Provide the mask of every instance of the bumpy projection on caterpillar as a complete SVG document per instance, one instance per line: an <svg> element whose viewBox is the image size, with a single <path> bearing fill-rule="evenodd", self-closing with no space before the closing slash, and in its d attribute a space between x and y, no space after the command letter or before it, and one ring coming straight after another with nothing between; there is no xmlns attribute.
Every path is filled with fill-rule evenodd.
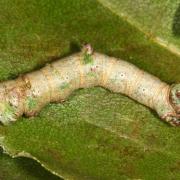
<svg viewBox="0 0 180 180"><path fill-rule="evenodd" d="M93 52L90 45L86 45L81 52L65 58L46 66L38 71L26 74L16 79L0 83L0 120L3 124L7 124L12 121L16 121L18 117L22 116L24 114L27 116L33 116L37 114L43 106L50 102L60 102L66 98L73 90L80 88L86 88L96 86L101 86L115 92L124 94L145 105L155 110L162 119L174 126L180 126L180 84L175 84L170 86L157 78L139 69L133 65L125 61L104 55L99 53Z"/></svg>

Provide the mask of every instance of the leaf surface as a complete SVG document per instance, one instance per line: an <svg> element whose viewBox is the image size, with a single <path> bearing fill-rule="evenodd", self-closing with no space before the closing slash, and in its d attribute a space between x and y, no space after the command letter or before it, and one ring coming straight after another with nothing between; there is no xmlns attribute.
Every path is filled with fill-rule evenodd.
<svg viewBox="0 0 180 180"><path fill-rule="evenodd" d="M9 156L3 153L2 149L0 149L0 162L1 166L0 171L0 179L5 180L17 180L21 179L36 180L42 179L47 180L49 179L54 180L59 180L59 178L53 175L49 172L44 169L41 165L28 158L24 158L20 157L20 158L13 159Z"/></svg>
<svg viewBox="0 0 180 180"><path fill-rule="evenodd" d="M50 104L45 107L36 118L21 118L16 123L6 127L0 126L1 146L12 156L27 156L32 158L40 163L46 168L62 177L74 179L180 179L179 169L180 157L179 159L180 145L178 141L180 137L180 133L177 128L173 128L162 122L154 112L130 99L119 94L115 94L99 87L88 89L78 90L73 93L65 103L61 104ZM106 54L124 59L157 76L168 83L180 82L180 57L169 49L165 48L149 38L141 31L124 19L105 8L99 1L91 0L93 1L80 0L77 2L73 0L66 1L36 0L27 1L23 0L8 1L0 1L2 17L0 21L3 26L0 30L1 51L0 68L0 76L1 80L9 79L38 68L52 61L71 54L80 50L81 45L88 42L93 46L95 50Z"/></svg>
<svg viewBox="0 0 180 180"><path fill-rule="evenodd" d="M141 31L148 37L156 42L156 43L161 45L165 47L170 51L171 51L176 54L180 55L180 4L178 0L135 0L133 1L129 0L123 1L125 0L99 0L100 4L101 3L111 11L127 21Z"/></svg>

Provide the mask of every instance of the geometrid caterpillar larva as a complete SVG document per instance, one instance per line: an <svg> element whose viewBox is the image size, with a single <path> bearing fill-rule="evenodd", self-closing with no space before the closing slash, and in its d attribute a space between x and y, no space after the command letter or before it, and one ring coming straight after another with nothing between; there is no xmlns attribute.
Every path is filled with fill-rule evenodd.
<svg viewBox="0 0 180 180"><path fill-rule="evenodd" d="M161 81L157 78L139 69L133 65L125 61L119 60L115 58L94 52L93 53L90 45L86 45L81 52L65 58L48 65L38 71L26 74L16 79L0 83L0 121L4 124L8 124L9 122L17 120L18 117L24 114L28 116L33 116L37 114L43 106L50 102L59 102L65 99L70 93L76 89L97 86L101 86L116 92L124 94L145 105L155 110L161 118L175 126L180 126L180 84L176 84L171 86Z"/></svg>

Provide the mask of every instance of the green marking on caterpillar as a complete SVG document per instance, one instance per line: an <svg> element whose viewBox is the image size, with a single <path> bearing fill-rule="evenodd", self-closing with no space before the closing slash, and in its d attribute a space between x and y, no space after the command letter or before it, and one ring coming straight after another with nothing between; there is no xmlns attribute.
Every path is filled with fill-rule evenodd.
<svg viewBox="0 0 180 180"><path fill-rule="evenodd" d="M0 107L3 113L2 112L2 116L6 123L7 121L8 123L9 119L13 120L14 118L13 117L15 114L15 107L14 107L7 103L3 104L4 103L0 103Z"/></svg>
<svg viewBox="0 0 180 180"><path fill-rule="evenodd" d="M91 55L86 53L84 53L84 63L87 64L93 64L93 59Z"/></svg>
<svg viewBox="0 0 180 180"><path fill-rule="evenodd" d="M60 87L60 90L63 90L69 88L70 84L69 86L69 83L65 82L64 81Z"/></svg>
<svg viewBox="0 0 180 180"><path fill-rule="evenodd" d="M93 77L97 77L95 72L89 72L88 71L87 76Z"/></svg>
<svg viewBox="0 0 180 180"><path fill-rule="evenodd" d="M84 64L93 64L93 60L92 53L93 55L93 50L90 44L86 44L82 49L83 56L83 60Z"/></svg>
<svg viewBox="0 0 180 180"><path fill-rule="evenodd" d="M118 80L116 79L110 79L111 82L114 83Z"/></svg>
<svg viewBox="0 0 180 180"><path fill-rule="evenodd" d="M4 113L5 117L10 118L8 117L12 117L15 113L15 108L9 104L6 104L5 107L5 112Z"/></svg>
<svg viewBox="0 0 180 180"><path fill-rule="evenodd" d="M35 108L37 105L38 104L36 99L35 99L31 97L30 96L27 100L27 105L30 110Z"/></svg>

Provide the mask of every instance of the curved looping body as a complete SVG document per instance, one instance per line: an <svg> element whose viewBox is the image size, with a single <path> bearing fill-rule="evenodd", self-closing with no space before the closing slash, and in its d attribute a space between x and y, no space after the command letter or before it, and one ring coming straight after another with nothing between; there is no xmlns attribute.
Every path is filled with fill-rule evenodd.
<svg viewBox="0 0 180 180"><path fill-rule="evenodd" d="M121 93L126 95L156 111L161 118L175 126L180 126L180 84L170 86L157 78L139 69L135 66L125 61L104 55L99 53L93 52L91 47L88 45L83 48L82 52L78 53L55 62L46 66L38 71L26 74L14 80L4 82L0 83L0 120L3 124L7 124L12 121L16 121L18 117L22 116L24 114L27 116L34 116L40 111L43 106L50 102L62 102L73 90L80 88L86 88L96 86L104 87L114 92Z"/></svg>

